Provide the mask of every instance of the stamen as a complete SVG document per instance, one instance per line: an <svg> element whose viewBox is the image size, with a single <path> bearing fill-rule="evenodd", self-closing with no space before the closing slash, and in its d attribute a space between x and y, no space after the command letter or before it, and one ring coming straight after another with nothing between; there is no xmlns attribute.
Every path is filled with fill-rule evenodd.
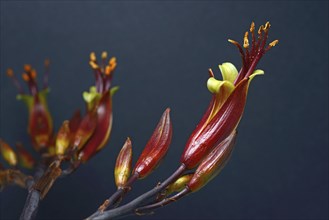
<svg viewBox="0 0 329 220"><path fill-rule="evenodd" d="M209 77L214 77L214 74L211 68L208 69Z"/></svg>
<svg viewBox="0 0 329 220"><path fill-rule="evenodd" d="M273 41L268 45L271 47L272 47L276 46L279 42L279 40L275 40Z"/></svg>
<svg viewBox="0 0 329 220"><path fill-rule="evenodd" d="M101 57L103 60L107 59L107 52L105 50L103 53L102 51Z"/></svg>
<svg viewBox="0 0 329 220"><path fill-rule="evenodd" d="M96 70L99 69L99 66L95 63L96 62L91 60L89 63L89 65L90 65L92 69Z"/></svg>
<svg viewBox="0 0 329 220"><path fill-rule="evenodd" d="M245 32L244 39L243 47L245 48L249 48L249 43L248 36L249 32Z"/></svg>
<svg viewBox="0 0 329 220"><path fill-rule="evenodd" d="M271 27L270 22L266 22L264 29L264 31L268 31L270 27Z"/></svg>
<svg viewBox="0 0 329 220"><path fill-rule="evenodd" d="M234 41L235 40L228 39L229 42L235 45L238 49L240 53L242 59L243 67L245 67L245 69L247 69L246 66L246 60L244 52L241 46L238 42Z"/></svg>
<svg viewBox="0 0 329 220"><path fill-rule="evenodd" d="M252 36L252 44L251 53L253 54L255 50L255 42L256 44L255 37L255 32L254 34L255 30L255 24L256 23L252 22L250 28L250 32Z"/></svg>
<svg viewBox="0 0 329 220"><path fill-rule="evenodd" d="M91 52L90 55L90 59L92 62L96 62L96 56L94 52Z"/></svg>
<svg viewBox="0 0 329 220"><path fill-rule="evenodd" d="M111 69L110 66L107 65L105 68L105 75L109 75L111 73Z"/></svg>
<svg viewBox="0 0 329 220"><path fill-rule="evenodd" d="M14 74L14 71L10 68L8 68L6 74L7 72L7 76L11 78L12 78L14 84L18 90L18 91L20 94L24 94L24 92L23 88Z"/></svg>
<svg viewBox="0 0 329 220"><path fill-rule="evenodd" d="M28 74L27 73L23 73L22 76L23 80L27 82L31 79L30 78ZM24 67L24 69L25 69L25 68Z"/></svg>
<svg viewBox="0 0 329 220"><path fill-rule="evenodd" d="M276 46L279 42L279 40L274 40L274 42L273 40L265 50L265 52L269 51L272 47Z"/></svg>
<svg viewBox="0 0 329 220"><path fill-rule="evenodd" d="M30 73L32 79L35 79L37 75L37 73L35 69L32 69Z"/></svg>
<svg viewBox="0 0 329 220"><path fill-rule="evenodd" d="M27 64L25 64L24 67L24 71L28 73L30 72L32 68L31 65Z"/></svg>
<svg viewBox="0 0 329 220"><path fill-rule="evenodd" d="M265 26L261 25L258 30L258 35L262 36L261 35L262 31L264 30L264 27Z"/></svg>
<svg viewBox="0 0 329 220"><path fill-rule="evenodd" d="M8 77L13 77L14 75L14 73L12 69L10 68L8 68L7 71L8 72L6 72Z"/></svg>
<svg viewBox="0 0 329 220"><path fill-rule="evenodd" d="M109 61L109 65L112 70L114 70L115 69L117 64L116 59L116 57L112 57Z"/></svg>
<svg viewBox="0 0 329 220"><path fill-rule="evenodd" d="M44 89L48 88L48 84L49 76L50 70L49 72L50 68L49 69L50 65L50 60L48 59L47 58L44 62L45 71L43 81L43 87Z"/></svg>

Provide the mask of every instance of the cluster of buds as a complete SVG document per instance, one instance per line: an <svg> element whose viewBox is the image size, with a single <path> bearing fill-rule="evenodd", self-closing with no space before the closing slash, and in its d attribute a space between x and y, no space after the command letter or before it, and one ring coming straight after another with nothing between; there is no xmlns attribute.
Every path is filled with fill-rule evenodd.
<svg viewBox="0 0 329 220"><path fill-rule="evenodd" d="M112 126L112 96L119 87L112 87L113 74L117 64L114 57L107 61L107 53L103 51L102 56L101 63L98 64L95 53L90 53L90 65L95 75L95 85L90 87L89 92L83 92L83 98L86 104L86 113L82 116L79 109L74 113L70 120L65 120L62 124L57 133L53 133L53 125L52 118L47 103L47 95L49 92L48 82L49 72L49 60L45 60L45 72L43 80L43 87L41 91L37 82L37 72L29 64L24 65L24 70L22 77L29 89L29 93L25 93L23 88L12 69L7 69L7 76L11 78L19 93L16 98L23 101L28 106L28 133L31 138L31 142L33 147L41 156L39 163L44 165L48 168L45 173L35 185L35 189L39 184L48 190L54 181L54 177L51 181L48 177L57 170L61 173L61 163L67 161L72 165L62 173L66 174L71 173L83 162L87 161L104 147L108 142ZM1 139L0 144L1 155L11 168L2 170L17 170L16 166L18 163L24 167L32 169L36 163L32 156L27 152L21 143L16 144L16 151ZM9 181L3 181L9 177L3 174L1 178L3 183L9 183Z"/></svg>
<svg viewBox="0 0 329 220"><path fill-rule="evenodd" d="M87 219L111 219L124 216L133 212L137 214L145 214L199 190L220 173L223 168L229 160L236 142L238 125L243 115L250 83L255 76L264 74L264 70L256 69L258 63L265 53L277 44L278 39L267 45L268 34L270 27L269 22L259 28L256 35L255 30L255 25L252 21L249 31L245 32L242 46L234 40L228 40L238 48L242 59L242 66L239 72L232 63L227 62L219 65L223 80L216 80L213 70L209 69L209 78L207 82L207 88L212 94L212 99L204 115L190 136L186 144L180 160L180 166L170 177L151 190L125 205L119 206L120 201L131 189L134 182L145 178L157 168L165 156L170 146L173 132L169 107L165 110L133 168L133 151L131 138L127 138L117 157L114 170L114 179L118 190L109 198ZM7 74L12 79L19 92L17 98L25 102L29 111L28 130L34 149L43 156L41 161L47 168L41 177L33 178L24 174L16 168L18 163L26 168L33 168L36 164L34 159L23 147L21 143L16 144L17 152L5 142L0 140L0 153L11 168L5 170L0 163L0 187L10 184L15 184L28 188L32 178L33 189L39 191L41 200L45 196L55 181L59 176L71 173L82 163L87 161L98 152L107 144L111 131L113 118L112 113L112 96L119 88L112 86L113 74L117 64L114 57L107 59L107 52L102 52L101 57L101 63L97 61L95 53L91 53L89 63L94 72L95 78L95 85L90 87L89 91L82 92L86 107L86 112L82 116L79 110L74 113L70 120L65 120L55 135L53 131L53 124L46 97L49 91L48 85L49 61L45 62L46 71L43 82L43 89L39 90L36 79L37 75L36 70L29 65L24 66L23 80L28 84L29 94L25 93L12 69L8 69ZM67 170L61 170L61 164L66 161L71 165ZM251 44L247 37L251 34ZM112 206L111 210L105 211Z"/></svg>
<svg viewBox="0 0 329 220"><path fill-rule="evenodd" d="M112 204L118 205L125 193L130 190L132 183L137 179L142 179L151 173L158 165L168 150L171 139L172 131L172 127L169 116L169 109L166 110L154 132L139 158L132 172L131 173L132 153L132 147L130 139L128 138L117 158L114 175L118 191L105 201L98 211L87 219L110 219L119 217L129 213L134 212L139 215L149 213L158 208L177 200L190 193L198 191L203 187L211 180L218 175L229 160L234 148L237 136L237 128L243 114L246 102L249 86L251 81L255 76L264 74L264 70L256 69L258 63L264 54L277 44L279 40L276 40L267 45L267 41L270 24L261 25L258 31L258 37L255 33L255 25L252 21L250 28L250 32L246 32L243 39L243 47L238 42L231 40L228 41L235 45L239 50L242 60L242 66L239 72L232 63L227 62L219 65L222 76L222 80L217 80L214 75L213 71L209 68L209 78L207 82L207 88L212 94L212 99L204 115L190 136L181 157L179 169L163 182L158 184L154 189L146 193L127 204L120 207L105 211ZM143 204L153 196L153 201L144 206ZM250 46L248 37L249 33L252 39Z"/></svg>

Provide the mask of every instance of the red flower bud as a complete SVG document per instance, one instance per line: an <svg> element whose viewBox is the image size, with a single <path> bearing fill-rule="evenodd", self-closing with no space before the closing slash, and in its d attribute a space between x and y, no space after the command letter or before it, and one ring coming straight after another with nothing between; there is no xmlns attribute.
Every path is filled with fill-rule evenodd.
<svg viewBox="0 0 329 220"><path fill-rule="evenodd" d="M170 110L168 107L163 114L160 120L151 137L146 145L135 166L133 173L137 173L139 178L143 178L150 174L159 164L164 156L166 155L168 149L171 142L172 134L172 124L170 118Z"/></svg>
<svg viewBox="0 0 329 220"><path fill-rule="evenodd" d="M194 192L200 189L204 186L216 176L218 175L220 171L221 171L228 161L233 150L236 138L236 131L232 131L234 132L214 148L211 152L200 164L195 172L193 176L187 185L190 190Z"/></svg>
<svg viewBox="0 0 329 220"><path fill-rule="evenodd" d="M219 143L225 139L237 126L241 118L244 108L246 100L247 95L248 83L248 79L244 79L244 80L240 82L214 117L205 126L202 131L193 132L188 141L184 150L183 154L181 158L181 162L185 164L188 169L191 169L198 165L203 158L212 150L213 146Z"/></svg>
<svg viewBox="0 0 329 220"><path fill-rule="evenodd" d="M85 144L93 134L95 130L97 123L97 114L96 114L93 112L88 112L82 120L76 133L74 138L73 145L76 148L80 150L81 149L82 149Z"/></svg>

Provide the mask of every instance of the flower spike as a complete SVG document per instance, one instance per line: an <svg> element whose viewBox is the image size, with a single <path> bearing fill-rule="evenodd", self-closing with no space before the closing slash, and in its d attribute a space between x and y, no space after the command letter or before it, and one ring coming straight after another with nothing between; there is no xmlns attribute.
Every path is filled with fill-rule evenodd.
<svg viewBox="0 0 329 220"><path fill-rule="evenodd" d="M257 75L265 74L263 70L255 70L256 66L261 58L267 51L265 46L270 26L269 22L259 28L258 35L258 41L255 42L254 30L255 30L253 21L250 28L252 39L252 47L249 52L249 47L248 32L245 33L243 47L237 42L233 40L228 40L237 47L242 58L242 66L239 73L232 63L224 63L219 66L223 80L216 80L213 73L210 69L209 72L210 77L207 82L207 86L210 92L213 93L213 97L206 112L196 128L191 135L187 142L182 156L181 161L188 169L192 169L198 165L204 157L206 157L213 148L227 138L237 127L243 114L250 82ZM269 47L275 46L278 42L277 40L270 43Z"/></svg>
<svg viewBox="0 0 329 220"><path fill-rule="evenodd" d="M47 100L47 95L49 90L47 85L43 90L39 91L38 85L36 80L37 78L37 73L35 69L33 69L31 65L25 63L24 67L24 71L22 75L23 80L26 82L29 89L29 94L24 93L24 92L17 78L16 78L12 69L7 69L7 75L12 78L15 85L18 89L19 93L17 96L17 100L22 100L27 106L29 115L28 132L32 140L35 150L39 151L49 145L49 142L52 135L53 129L52 118L48 109Z"/></svg>
<svg viewBox="0 0 329 220"><path fill-rule="evenodd" d="M89 63L94 71L95 75L95 86L90 87L89 92L84 92L83 97L87 105L87 113L94 112L96 116L96 122L94 131L90 137L83 142L79 148L78 159L84 162L90 159L93 155L102 149L106 144L108 142L112 126L112 97L114 93L118 90L118 87L112 87L112 83L113 73L117 65L116 58L112 57L108 62L110 64L106 65L107 53L106 51L101 54L102 62L101 67L97 62L96 54L93 51L90 55L90 61Z"/></svg>

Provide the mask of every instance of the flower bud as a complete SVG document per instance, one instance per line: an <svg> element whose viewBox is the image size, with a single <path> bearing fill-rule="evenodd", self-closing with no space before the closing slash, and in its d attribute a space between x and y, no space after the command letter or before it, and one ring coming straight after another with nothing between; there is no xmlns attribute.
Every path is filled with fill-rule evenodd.
<svg viewBox="0 0 329 220"><path fill-rule="evenodd" d="M119 153L117 158L115 167L114 172L115 181L116 185L118 188L122 188L126 183L129 177L131 172L132 160L132 146L131 142L129 138L128 137L120 152Z"/></svg>
<svg viewBox="0 0 329 220"><path fill-rule="evenodd" d="M109 139L110 133L111 131L113 118L112 113L112 95L110 91L103 94L98 104L95 109L96 111L97 118L95 130L94 134L92 135L90 139L83 148L79 154L79 159L85 162L91 158L91 157L105 146Z"/></svg>
<svg viewBox="0 0 329 220"><path fill-rule="evenodd" d="M61 155L65 154L67 148L69 147L70 143L70 134L69 121L64 121L61 127L58 132L56 140L56 155Z"/></svg>
<svg viewBox="0 0 329 220"><path fill-rule="evenodd" d="M179 192L185 188L187 184L188 183L189 183L194 174L195 173L192 173L184 175L179 178L173 183L169 185L166 191L166 195L168 195L175 192Z"/></svg>
<svg viewBox="0 0 329 220"><path fill-rule="evenodd" d="M216 176L218 175L220 171L221 171L228 161L233 150L236 138L236 131L232 131L234 132L230 135L213 149L205 158L200 164L195 172L193 176L187 185L189 189L193 192L197 191L204 186Z"/></svg>
<svg viewBox="0 0 329 220"><path fill-rule="evenodd" d="M151 137L146 145L135 166L133 173L137 173L139 178L143 178L150 174L159 164L168 151L172 136L172 124L170 118L170 110L168 107L163 114L160 120Z"/></svg>
<svg viewBox="0 0 329 220"><path fill-rule="evenodd" d="M244 79L246 80L241 81L233 91L219 110L213 117L204 127L201 132L195 133L193 132L185 147L181 160L181 162L185 164L188 169L191 169L198 165L201 161L212 149L216 144L224 140L237 126L242 116L247 96L247 91L249 83L249 79Z"/></svg>
<svg viewBox="0 0 329 220"><path fill-rule="evenodd" d="M97 123L97 115L93 112L88 112L84 117L81 122L77 131L75 135L73 143L74 147L80 150L81 150L89 139L93 134L95 130Z"/></svg>
<svg viewBox="0 0 329 220"><path fill-rule="evenodd" d="M19 164L23 167L28 169L32 169L34 167L35 163L35 161L31 154L25 149L21 143L16 143L17 153Z"/></svg>
<svg viewBox="0 0 329 220"><path fill-rule="evenodd" d="M82 119L81 120L81 115L80 110L76 110L78 111L75 111L73 115L69 121L70 138L70 143L73 143L75 135L78 129Z"/></svg>
<svg viewBox="0 0 329 220"><path fill-rule="evenodd" d="M5 142L1 139L0 140L0 151L4 160L10 165L12 166L16 166L17 164L17 156L13 149Z"/></svg>

